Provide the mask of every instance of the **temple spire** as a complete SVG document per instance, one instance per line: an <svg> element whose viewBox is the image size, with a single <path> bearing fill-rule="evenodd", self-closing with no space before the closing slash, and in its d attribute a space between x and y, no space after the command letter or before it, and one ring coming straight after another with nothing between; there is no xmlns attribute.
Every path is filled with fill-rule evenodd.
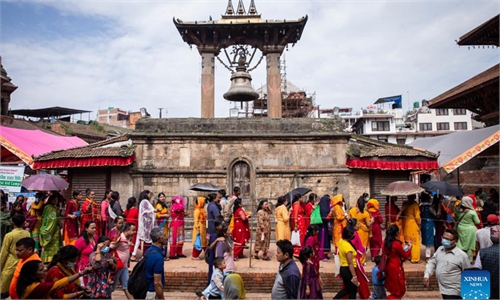
<svg viewBox="0 0 500 300"><path fill-rule="evenodd" d="M234 8L231 0L229 0L228 3L225 15L233 15L234 13Z"/></svg>
<svg viewBox="0 0 500 300"><path fill-rule="evenodd" d="M237 9L237 13L238 15L242 15L246 14L246 12L243 2L243 0L239 0L238 8Z"/></svg>
<svg viewBox="0 0 500 300"><path fill-rule="evenodd" d="M248 13L250 15L256 15L257 13L256 7L254 1L255 0L251 0L251 1Z"/></svg>

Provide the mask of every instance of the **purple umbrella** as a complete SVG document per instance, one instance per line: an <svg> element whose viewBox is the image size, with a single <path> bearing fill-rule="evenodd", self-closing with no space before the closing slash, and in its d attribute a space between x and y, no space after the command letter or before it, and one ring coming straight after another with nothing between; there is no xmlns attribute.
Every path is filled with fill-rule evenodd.
<svg viewBox="0 0 500 300"><path fill-rule="evenodd" d="M38 190L42 191L53 190L61 190L65 189L70 185L65 180L55 175L49 174L37 174L29 177L21 182L21 185L30 190Z"/></svg>

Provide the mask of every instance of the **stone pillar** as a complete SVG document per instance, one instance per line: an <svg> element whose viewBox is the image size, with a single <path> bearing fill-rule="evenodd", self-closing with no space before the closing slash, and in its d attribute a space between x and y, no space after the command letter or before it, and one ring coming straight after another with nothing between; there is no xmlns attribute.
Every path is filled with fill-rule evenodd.
<svg viewBox="0 0 500 300"><path fill-rule="evenodd" d="M214 63L215 53L208 53L204 52L206 53L201 53L202 61L201 87L201 118L214 118L214 90L215 84L214 67Z"/></svg>
<svg viewBox="0 0 500 300"><path fill-rule="evenodd" d="M268 118L282 118L282 104L281 85L280 62L280 52L272 52L266 54L267 68L267 102Z"/></svg>

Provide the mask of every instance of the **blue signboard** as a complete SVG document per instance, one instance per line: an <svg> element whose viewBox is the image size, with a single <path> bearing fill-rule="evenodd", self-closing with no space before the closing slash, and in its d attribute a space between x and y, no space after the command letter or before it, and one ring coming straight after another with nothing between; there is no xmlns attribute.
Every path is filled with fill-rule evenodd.
<svg viewBox="0 0 500 300"><path fill-rule="evenodd" d="M393 102L394 103L392 108L394 109L397 108L402 108L402 97L401 95L397 95L397 96L386 97L384 98L380 98L373 104L377 104Z"/></svg>
<svg viewBox="0 0 500 300"><path fill-rule="evenodd" d="M464 270L461 275L461 297L464 299L489 299L491 294L490 289L490 275L489 271L485 270L473 269L475 270Z"/></svg>

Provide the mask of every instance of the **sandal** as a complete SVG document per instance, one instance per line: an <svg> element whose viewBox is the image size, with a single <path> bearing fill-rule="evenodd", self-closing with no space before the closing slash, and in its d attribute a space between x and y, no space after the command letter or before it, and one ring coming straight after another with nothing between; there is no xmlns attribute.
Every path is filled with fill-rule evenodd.
<svg viewBox="0 0 500 300"><path fill-rule="evenodd" d="M259 256L255 255L254 258L254 259L259 260L260 259Z"/></svg>
<svg viewBox="0 0 500 300"><path fill-rule="evenodd" d="M272 260L268 257L265 257L261 259L265 261L269 261Z"/></svg>

